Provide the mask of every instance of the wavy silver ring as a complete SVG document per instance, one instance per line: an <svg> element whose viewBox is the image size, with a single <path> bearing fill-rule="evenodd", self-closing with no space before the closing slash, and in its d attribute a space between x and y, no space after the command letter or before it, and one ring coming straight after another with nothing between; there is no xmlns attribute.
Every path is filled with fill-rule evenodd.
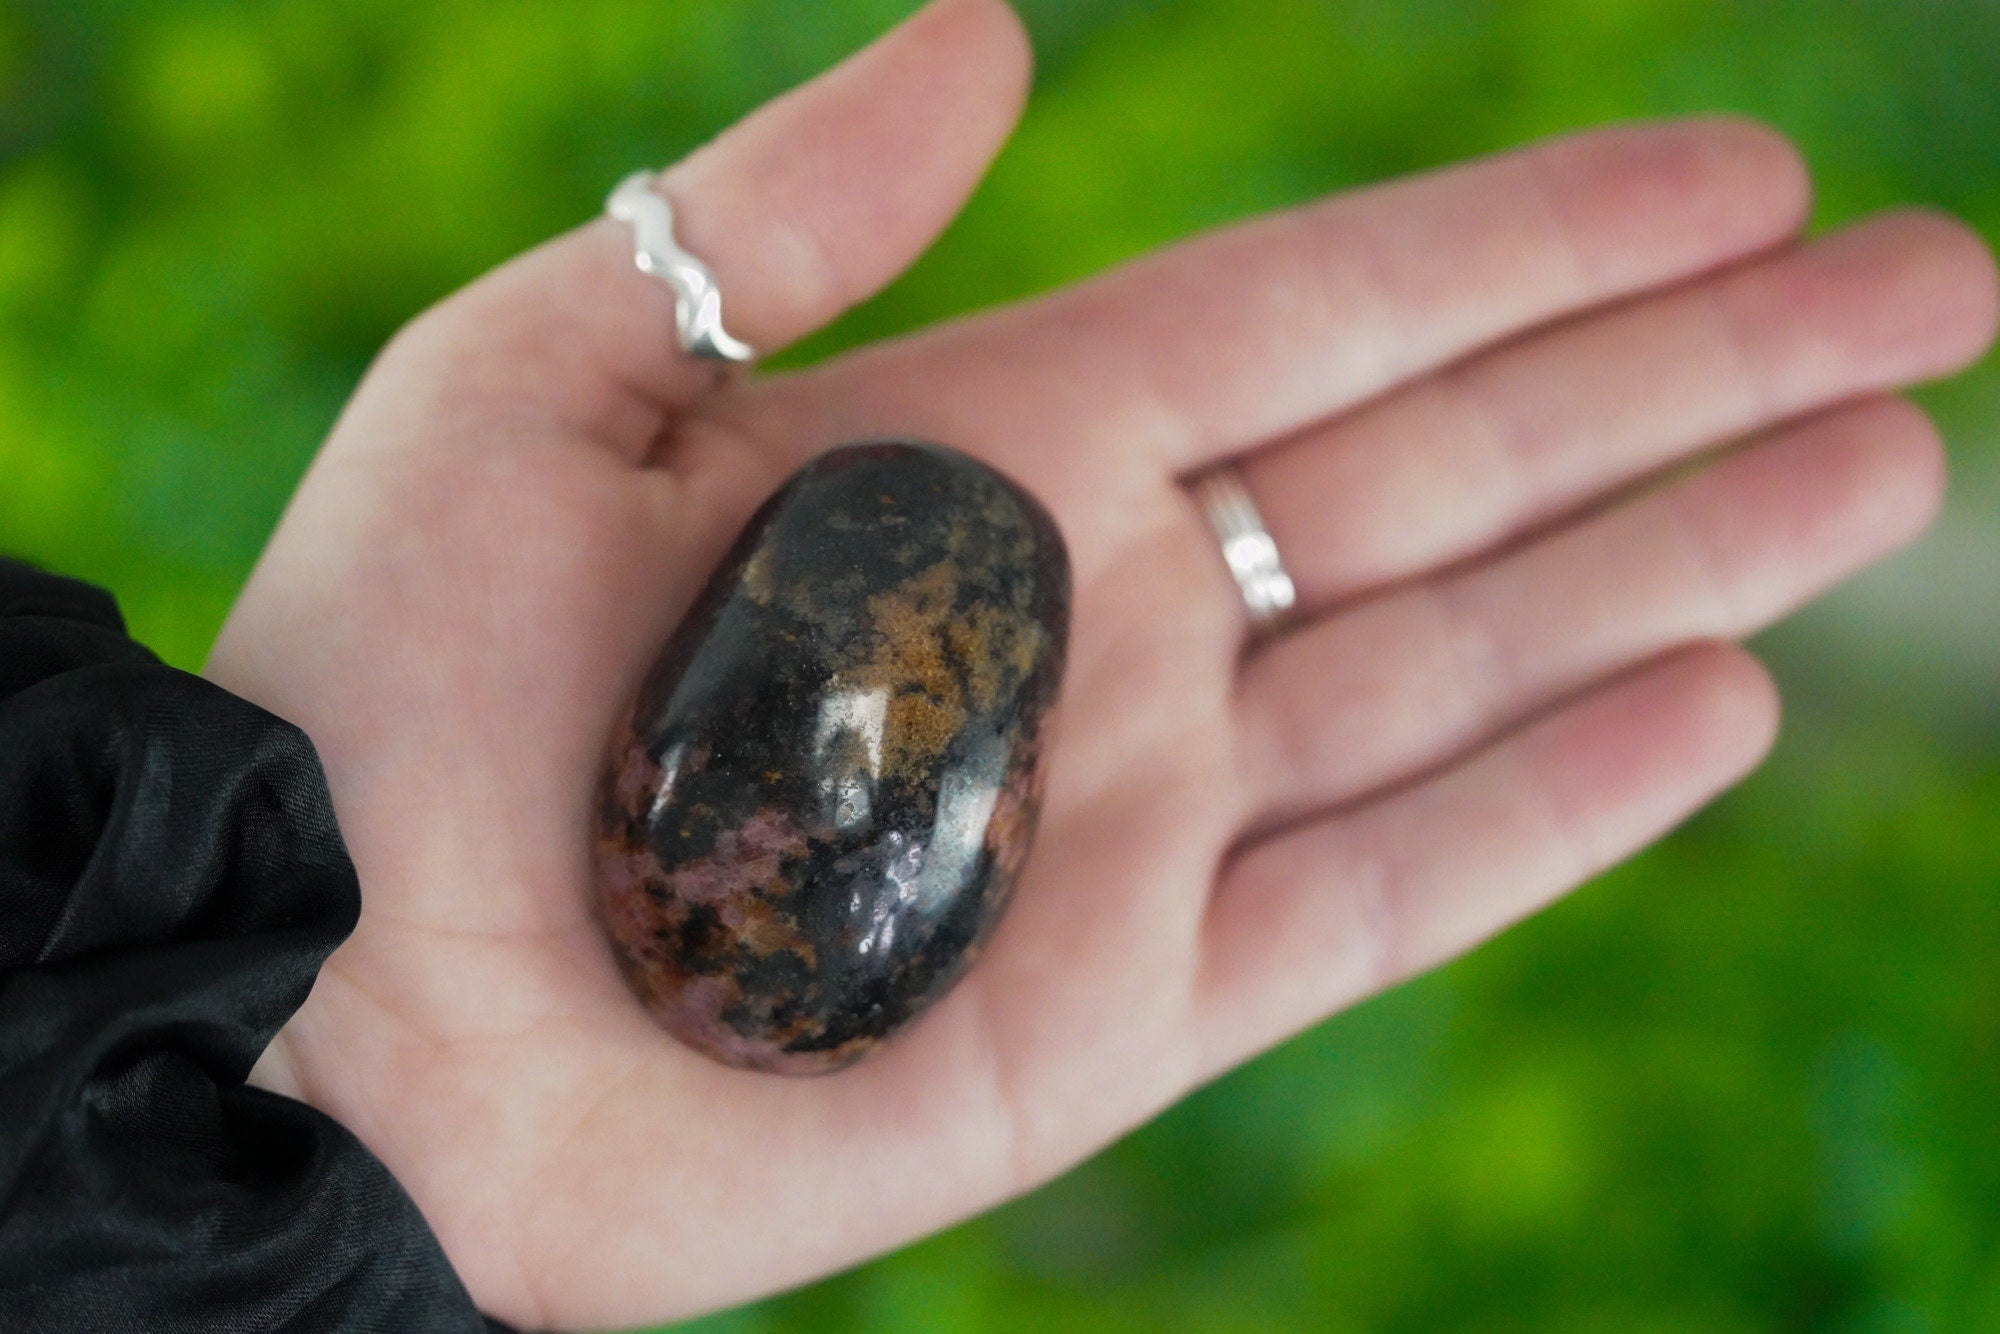
<svg viewBox="0 0 2000 1334"><path fill-rule="evenodd" d="M1192 483L1190 490L1216 535L1224 562L1239 588L1253 625L1266 630L1288 613L1296 603L1296 588L1281 561L1276 544L1237 470L1225 465L1205 473Z"/></svg>
<svg viewBox="0 0 2000 1334"><path fill-rule="evenodd" d="M608 197L605 210L611 217L633 227L636 268L663 279L674 291L678 340L682 350L695 357L746 363L756 355L751 347L725 332L721 321L720 294L712 274L702 262L682 249L674 239L671 205L656 189L657 173L642 170L624 178Z"/></svg>

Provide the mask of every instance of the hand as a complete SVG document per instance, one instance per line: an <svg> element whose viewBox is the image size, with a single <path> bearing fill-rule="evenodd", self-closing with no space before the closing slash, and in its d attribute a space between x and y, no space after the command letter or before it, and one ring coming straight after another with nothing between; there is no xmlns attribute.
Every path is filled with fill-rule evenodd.
<svg viewBox="0 0 2000 1334"><path fill-rule="evenodd" d="M416 320L380 357L313 466L214 649L212 677L304 727L319 746L366 895L361 923L256 1075L342 1119L406 1184L484 1308L526 1323L620 1324L690 1313L812 1278L1025 1191L1257 1050L1477 941L1644 845L1754 765L1775 728L1773 687L1735 641L1917 533L1938 503L1941 452L1927 419L1887 390L1970 360L1993 332L1994 274L1978 242L1949 220L1903 213L1800 245L1808 186L1794 153L1766 130L1725 121L1609 129L1330 200L1200 238L1070 290L867 349L801 373L722 381L673 350L668 290L630 270L630 233L600 219L505 266ZM1042 497L1068 535L1077 577L1073 645L1041 835L1010 915L962 986L874 1059L822 1080L723 1069L659 1032L622 984L589 911L588 817L612 720L739 525L782 476L824 446L884 434L933 438L979 453ZM953 214L1018 113L1028 62L1020 29L997 0L944 0L845 65L758 113L668 174L683 243L716 270L731 330L767 351L796 339L891 278ZM1304 615L1282 635L1256 641L1184 479L1223 460L1240 466L1299 584Z"/></svg>

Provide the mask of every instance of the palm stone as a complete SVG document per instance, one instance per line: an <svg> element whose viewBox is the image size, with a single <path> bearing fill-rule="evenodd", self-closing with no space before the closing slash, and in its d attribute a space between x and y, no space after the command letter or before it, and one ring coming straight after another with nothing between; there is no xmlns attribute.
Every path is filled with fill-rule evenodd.
<svg viewBox="0 0 2000 1334"><path fill-rule="evenodd" d="M616 731L596 835L599 911L627 979L653 1015L682 1041L728 1064L793 1073L832 1071L865 1055L935 1002L967 969L1003 911L1032 840L1040 799L1044 730L1065 663L1070 575L1064 543L1044 508L1012 482L974 459L937 445L895 442L845 446L809 462L759 509L669 642Z"/></svg>

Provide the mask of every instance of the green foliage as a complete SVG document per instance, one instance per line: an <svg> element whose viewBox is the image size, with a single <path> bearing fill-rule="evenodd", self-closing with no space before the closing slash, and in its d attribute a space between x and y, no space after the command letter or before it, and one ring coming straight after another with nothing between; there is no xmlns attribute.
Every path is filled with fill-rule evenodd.
<svg viewBox="0 0 2000 1334"><path fill-rule="evenodd" d="M2000 529L2000 379L1987 367L1934 396L1966 483L1932 557L1918 556L1768 642L1796 704L1778 759L1747 787L1654 852L1443 973L1398 990L1267 1055L1033 1197L846 1276L689 1327L709 1331L885 1329L1860 1331L2000 1328L2000 972L2000 795L1996 615L1989 534ZM0 13L0 547L116 587L138 632L174 661L195 667L291 488L374 349L412 312L507 255L588 215L624 169L669 158L900 17L909 0L431 0L15 0ZM1719 109L1761 115L1796 136L1817 169L1822 223L1892 202L1933 202L2000 234L2000 9L1984 1L1781 0L1759 5L1640 0L1028 0L1042 65L1027 123L964 218L906 279L792 355L801 358L1058 283L1239 214L1605 119Z"/></svg>

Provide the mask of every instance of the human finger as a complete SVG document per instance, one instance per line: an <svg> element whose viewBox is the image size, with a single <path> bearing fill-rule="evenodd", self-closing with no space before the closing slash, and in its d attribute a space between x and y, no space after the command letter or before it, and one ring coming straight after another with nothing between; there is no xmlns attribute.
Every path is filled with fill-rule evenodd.
<svg viewBox="0 0 2000 1334"><path fill-rule="evenodd" d="M1877 398L1794 424L1702 470L1484 564L1408 585L1279 637L1250 658L1243 671L1238 706L1242 767L1261 791L1267 820L1279 821L1348 801L1434 765L1572 691L1689 641L1741 638L1762 628L1843 577L1910 540L1934 516L1942 491L1942 455L1935 429L1923 413L1901 399Z"/></svg>
<svg viewBox="0 0 2000 1334"><path fill-rule="evenodd" d="M661 175L657 188L672 202L676 241L713 271L726 330L764 354L779 350L875 291L911 263L958 210L1013 126L1024 100L1031 58L1021 23L1002 0L936 0L907 21L827 72L767 104ZM468 376L511 405L527 399L562 411L629 454L645 452L659 431L663 412L713 385L715 365L683 355L676 342L673 291L635 270L632 228L600 217L516 259L447 301L415 330L453 370L448 392L464 394Z"/></svg>
<svg viewBox="0 0 2000 1334"><path fill-rule="evenodd" d="M1833 402L1948 372L1975 358L1993 338L1996 304L1993 262L1982 241L1955 219L1900 211L1704 282L1642 299L1517 341L1244 460L1242 476L1276 537L1304 607L1317 607L1466 557L1684 456Z"/></svg>
<svg viewBox="0 0 2000 1334"><path fill-rule="evenodd" d="M1728 119L1606 128L1329 199L1201 236L1054 295L873 347L771 388L759 410L829 423L835 434L896 429L931 434L980 448L1038 485L1102 494L1121 476L1179 474L1295 430L1480 347L1556 317L1687 277L1783 241L1801 225L1809 187L1797 153L1769 129Z"/></svg>
<svg viewBox="0 0 2000 1334"><path fill-rule="evenodd" d="M1225 868L1209 912L1194 1010L1204 1078L1348 1004L1452 957L1648 844L1743 775L1769 749L1777 719L1776 693L1760 664L1734 646L1710 644L1684 650L1594 690L1437 776L1363 807L1287 831L1240 852Z"/></svg>

